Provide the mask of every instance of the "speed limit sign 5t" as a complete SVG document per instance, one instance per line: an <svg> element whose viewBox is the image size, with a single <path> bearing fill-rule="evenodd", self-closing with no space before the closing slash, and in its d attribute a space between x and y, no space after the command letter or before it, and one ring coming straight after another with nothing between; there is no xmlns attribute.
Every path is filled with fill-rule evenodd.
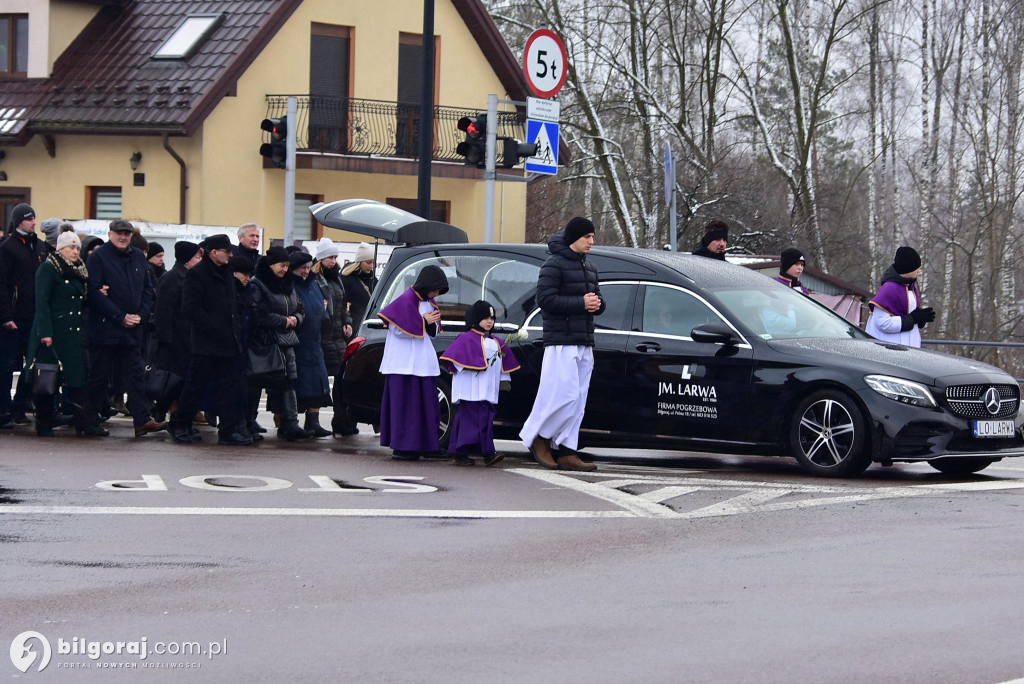
<svg viewBox="0 0 1024 684"><path fill-rule="evenodd" d="M567 72L567 53L562 40L550 29L538 29L531 34L526 43L524 54L524 70L529 86L538 97L550 98L557 94L564 84Z"/></svg>

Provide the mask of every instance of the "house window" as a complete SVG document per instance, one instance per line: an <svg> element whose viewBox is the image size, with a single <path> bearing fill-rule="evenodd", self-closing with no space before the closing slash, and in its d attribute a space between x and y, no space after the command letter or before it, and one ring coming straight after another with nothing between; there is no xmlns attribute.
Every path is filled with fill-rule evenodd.
<svg viewBox="0 0 1024 684"><path fill-rule="evenodd" d="M104 187L92 186L87 188L87 217L91 219L104 220L112 220L122 217L122 193L120 187Z"/></svg>
<svg viewBox="0 0 1024 684"><path fill-rule="evenodd" d="M399 33L399 53L397 103L396 154L400 156L418 157L418 137L423 61L422 34ZM435 35L435 63L434 101L437 102L437 79L440 50L440 40Z"/></svg>
<svg viewBox="0 0 1024 684"><path fill-rule="evenodd" d="M314 218L308 207L323 201L323 197L319 195L305 194L296 194L295 198L293 218L293 238L294 242L318 240L322 234L321 225Z"/></svg>
<svg viewBox="0 0 1024 684"><path fill-rule="evenodd" d="M0 75L26 76L28 64L28 14L0 14Z"/></svg>
<svg viewBox="0 0 1024 684"><path fill-rule="evenodd" d="M314 23L311 26L310 57L310 113L308 137L308 148L324 151L343 152L349 148L349 103L351 77L352 31L351 27Z"/></svg>
<svg viewBox="0 0 1024 684"><path fill-rule="evenodd" d="M153 59L162 59L185 60L192 56L220 24L224 16L220 14L210 14L208 15L189 15L182 22L153 55Z"/></svg>

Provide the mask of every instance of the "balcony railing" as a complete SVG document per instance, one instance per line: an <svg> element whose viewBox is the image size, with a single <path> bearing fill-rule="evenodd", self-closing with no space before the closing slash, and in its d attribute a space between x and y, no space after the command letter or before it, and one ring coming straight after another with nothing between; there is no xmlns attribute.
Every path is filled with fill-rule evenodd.
<svg viewBox="0 0 1024 684"><path fill-rule="evenodd" d="M420 108L418 104L349 98L335 98L305 95L297 95L296 148L298 152L415 159L419 157ZM464 138L464 133L456 128L460 117L474 115L482 110L434 106L433 160L460 162L465 160L456 153L456 147ZM525 115L518 112L498 112L496 134L523 140ZM287 113L287 95L268 95L267 118L281 118ZM265 141L269 141L269 134L265 134Z"/></svg>

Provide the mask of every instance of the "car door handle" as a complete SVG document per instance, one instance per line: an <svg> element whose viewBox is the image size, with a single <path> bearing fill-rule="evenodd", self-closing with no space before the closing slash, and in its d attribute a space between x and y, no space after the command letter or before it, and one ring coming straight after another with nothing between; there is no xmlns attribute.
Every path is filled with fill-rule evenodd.
<svg viewBox="0 0 1024 684"><path fill-rule="evenodd" d="M655 342L643 342L636 345L636 349L641 352L657 352L661 350L661 345Z"/></svg>

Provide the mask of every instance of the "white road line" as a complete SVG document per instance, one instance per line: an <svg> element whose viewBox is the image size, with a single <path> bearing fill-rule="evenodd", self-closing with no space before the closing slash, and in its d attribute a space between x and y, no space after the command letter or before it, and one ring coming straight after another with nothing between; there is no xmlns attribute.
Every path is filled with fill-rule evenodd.
<svg viewBox="0 0 1024 684"><path fill-rule="evenodd" d="M614 504L638 516L654 518L672 518L680 516L677 512L665 506L645 500L641 498L604 485L582 480L545 470L511 468L504 471L529 477L588 495Z"/></svg>
<svg viewBox="0 0 1024 684"><path fill-rule="evenodd" d="M262 507L243 508L233 507L214 508L186 507L100 506L34 506L0 505L0 514L31 515L190 515L324 517L386 517L409 518L464 518L468 519L493 518L635 518L635 514L625 511L497 510L389 509L272 508Z"/></svg>
<svg viewBox="0 0 1024 684"><path fill-rule="evenodd" d="M922 485L917 485L916 488L936 490L953 491L976 491L995 490L1024 488L1024 481L992 481L960 483L949 483Z"/></svg>

